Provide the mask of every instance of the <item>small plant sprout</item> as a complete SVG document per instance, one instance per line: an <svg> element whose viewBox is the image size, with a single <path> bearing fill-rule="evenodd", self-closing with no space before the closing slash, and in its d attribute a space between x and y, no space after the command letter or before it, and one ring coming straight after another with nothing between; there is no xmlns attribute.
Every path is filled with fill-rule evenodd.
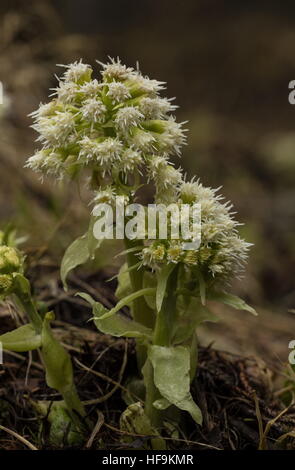
<svg viewBox="0 0 295 470"><path fill-rule="evenodd" d="M171 235L180 222L176 222L172 209L168 215L166 236L162 236L159 225L153 234L144 226L141 230L141 237L125 237L125 250L122 254L127 258L118 275L117 304L111 311L85 293L78 294L92 305L95 325L103 333L136 339L138 370L144 385L143 407L139 402L131 405L122 417L121 424L132 421L137 431L144 425L155 438L150 441L155 448L164 448L160 434L168 422L180 420L179 410L186 412L201 426L203 414L190 393L190 385L197 372L197 343L196 330L201 322L218 320L208 308L208 301L213 300L256 314L244 301L226 291L232 280L242 274L250 245L238 236L238 224L234 219L231 204L224 202L218 191L203 186L199 180L187 181L182 171L171 163L170 158L179 155L186 141L183 123L178 123L173 114L177 107L171 99L160 96L165 84L144 76L139 70L124 66L119 60L112 59L106 64L101 64L101 80L92 77L92 68L81 61L65 67L65 72L53 94L53 99L32 114L42 147L27 161L27 166L43 174L52 174L58 178L77 178L84 173L90 175L90 186L93 192L93 208L88 232L73 242L67 250L62 261L61 276L65 286L68 273L77 266L92 258L103 241L95 237L93 228L98 219L98 207L104 203L115 209L116 197L120 197L122 210L132 204L135 211L139 188L146 184L154 186L153 204L172 205L175 210L185 205L188 210L186 220L188 229L197 223L199 227L199 239L188 237L180 230L178 239ZM200 217L197 222L191 218L191 211L196 205L200 206ZM123 226L131 223L132 210L124 212ZM124 316L120 311L126 305L130 306L131 318ZM141 205L141 210L147 216L150 207Z"/></svg>
<svg viewBox="0 0 295 470"><path fill-rule="evenodd" d="M62 396L64 401L54 402L54 408L56 416L61 412L69 426L69 430L73 440L77 439L82 432L82 423L79 419L85 416L84 408L78 396L74 383L71 359L69 355L53 335L50 325L55 315L51 312L41 315L32 296L29 280L24 275L24 255L14 246L8 246L9 240L5 233L1 232L0 241L0 300L11 299L28 317L29 323L0 336L0 341L4 350L19 352L33 351L39 349L45 369L47 386L57 390ZM44 411L45 415L49 415L49 420L53 417L48 408L49 403L39 402L36 406ZM53 431L50 438L57 443Z"/></svg>

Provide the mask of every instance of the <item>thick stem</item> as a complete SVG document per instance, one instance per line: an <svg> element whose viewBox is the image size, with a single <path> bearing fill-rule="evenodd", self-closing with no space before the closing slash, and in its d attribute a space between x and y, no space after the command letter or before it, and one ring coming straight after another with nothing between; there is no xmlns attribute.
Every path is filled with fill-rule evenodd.
<svg viewBox="0 0 295 470"><path fill-rule="evenodd" d="M165 297L163 301L161 309L157 316L153 343L157 345L164 346L170 346L172 338L174 332L176 316L176 295L177 285L178 271L177 266L172 272L167 282L166 292Z"/></svg>
<svg viewBox="0 0 295 470"><path fill-rule="evenodd" d="M132 312L134 320L152 329L154 325L154 315L152 311L148 306L144 298L139 298L134 300L132 307ZM140 291L143 287L143 269L134 269L129 272L129 274L133 292ZM126 255L127 259L128 267L130 268L139 263L139 259L134 252L130 252ZM130 240L126 238L125 243L127 249L133 248L137 246L143 245L142 240Z"/></svg>
<svg viewBox="0 0 295 470"><path fill-rule="evenodd" d="M145 300L143 296L134 300L132 304L131 310L134 320L150 328L154 328L154 312L150 309ZM133 292L140 291L143 287L143 269L134 269L129 271L130 280ZM137 359L138 367L140 372L146 361L147 355L147 349L145 345L137 344L136 349L137 355ZM130 252L126 254L127 258L128 267L131 268L136 264L138 264L139 259L134 252ZM126 237L125 242L126 249L130 249L141 245L143 246L142 240L130 240Z"/></svg>
<svg viewBox="0 0 295 470"><path fill-rule="evenodd" d="M178 273L177 267L171 274L168 280L167 285L165 298L164 298L161 310L158 314L156 322L153 343L155 345L170 347L174 330L176 317L176 293ZM145 377L146 387L146 394L145 411L151 422L154 427L161 427L164 415L163 411L156 409L152 404L161 396L154 382L153 368L151 363L147 360Z"/></svg>
<svg viewBox="0 0 295 470"><path fill-rule="evenodd" d="M146 390L145 408L145 412L149 419L153 427L157 428L161 427L162 421L161 416L162 412L156 409L153 404L157 399L161 398L160 394L154 383L154 374L153 367L149 359L148 359L145 364L143 372Z"/></svg>

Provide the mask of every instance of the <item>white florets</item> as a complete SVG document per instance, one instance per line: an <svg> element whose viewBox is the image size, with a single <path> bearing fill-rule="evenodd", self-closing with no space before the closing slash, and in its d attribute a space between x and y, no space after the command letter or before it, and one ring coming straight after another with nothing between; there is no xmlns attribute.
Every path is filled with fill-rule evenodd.
<svg viewBox="0 0 295 470"><path fill-rule="evenodd" d="M104 67L101 73L105 81L114 79L117 80L123 80L127 79L131 75L134 70L132 67L126 67L125 65L121 64L121 62L119 58L116 60L112 58L110 58L110 63L105 64L100 62L97 62Z"/></svg>
<svg viewBox="0 0 295 470"><path fill-rule="evenodd" d="M146 119L160 119L164 117L169 113L173 112L177 107L176 105L172 105L171 100L165 98L161 98L157 97L157 98L144 97L140 100L139 107L140 111L143 113Z"/></svg>
<svg viewBox="0 0 295 470"><path fill-rule="evenodd" d="M81 109L81 112L83 119L93 122L104 122L107 109L105 105L103 104L101 100L94 98L87 98L89 99L85 100Z"/></svg>
<svg viewBox="0 0 295 470"><path fill-rule="evenodd" d="M107 95L111 100L114 103L118 103L126 101L127 99L131 97L130 93L128 89L123 83L119 82L112 82L108 84L108 88Z"/></svg>
<svg viewBox="0 0 295 470"><path fill-rule="evenodd" d="M54 116L50 117L41 117L36 124L32 127L40 134L38 140L42 142L46 147L52 146L63 145L65 144L70 134L75 131L75 124L74 117L71 113L66 111L62 112L57 111Z"/></svg>
<svg viewBox="0 0 295 470"><path fill-rule="evenodd" d="M86 98L91 98L95 97L100 94L103 86L103 84L97 81L99 80L95 79L85 83L80 87L79 92L81 94L85 95Z"/></svg>
<svg viewBox="0 0 295 470"><path fill-rule="evenodd" d="M67 82L78 82L83 79L90 78L92 70L92 69L89 64L84 64L80 58L80 61L77 61L71 64L65 66L61 66L66 68L66 70L63 76L63 80Z"/></svg>
<svg viewBox="0 0 295 470"><path fill-rule="evenodd" d="M127 148L129 149L125 149L121 156L121 159L119 165L120 170L127 175L129 173L131 173L137 170L140 172L140 167L143 163L143 158L140 152Z"/></svg>
<svg viewBox="0 0 295 470"><path fill-rule="evenodd" d="M142 94L146 93L152 97L156 97L160 91L164 90L167 87L163 86L167 83L155 80L149 79L148 77L144 77L139 73L138 73L133 75L133 76L129 78L128 83L132 89L138 93L141 92Z"/></svg>
<svg viewBox="0 0 295 470"><path fill-rule="evenodd" d="M29 116L35 118L33 119L38 119L42 117L48 117L53 115L56 110L56 102L57 101L53 100L50 102L45 104L41 103L40 102L39 108L35 111L29 114Z"/></svg>
<svg viewBox="0 0 295 470"><path fill-rule="evenodd" d="M136 126L144 119L144 115L136 108L132 106L128 106L126 107L120 108L117 113L114 121L116 126L119 131L124 132L128 132L132 127Z"/></svg>
<svg viewBox="0 0 295 470"><path fill-rule="evenodd" d="M116 194L115 189L109 186L99 191L96 191L95 194L93 201L94 205L93 211L92 211L95 215L96 206L99 204L108 204L112 205L115 201Z"/></svg>
<svg viewBox="0 0 295 470"><path fill-rule="evenodd" d="M131 132L133 133L132 137L129 141L130 145L143 152L153 152L155 149L155 142L156 140L153 134L149 132L147 132L138 128L136 128Z"/></svg>
<svg viewBox="0 0 295 470"><path fill-rule="evenodd" d="M168 154L173 153L180 154L181 147L186 144L186 134L185 136L186 129L182 128L183 123L176 123L174 118L169 118L165 123L165 130L159 137L160 147L164 152Z"/></svg>
<svg viewBox="0 0 295 470"><path fill-rule="evenodd" d="M75 100L77 95L78 89L78 85L74 82L66 82L60 81L59 83L59 87L55 88L55 93L54 91L53 95L57 95L59 101L63 103L64 104L72 104Z"/></svg>
<svg viewBox="0 0 295 470"><path fill-rule="evenodd" d="M104 165L103 171L109 170L111 165L115 160L120 159L120 155L122 151L123 146L121 142L117 139L111 138L106 138L105 140L101 141L94 140L86 136L79 142L79 144L81 149L79 155L79 160L86 163L91 163L91 159L96 161L103 167Z"/></svg>
<svg viewBox="0 0 295 470"><path fill-rule="evenodd" d="M33 156L29 157L25 165L26 167L30 168L34 171L38 172L42 170L42 165L43 167L47 154L48 153L44 150L39 150L41 151L37 151Z"/></svg>

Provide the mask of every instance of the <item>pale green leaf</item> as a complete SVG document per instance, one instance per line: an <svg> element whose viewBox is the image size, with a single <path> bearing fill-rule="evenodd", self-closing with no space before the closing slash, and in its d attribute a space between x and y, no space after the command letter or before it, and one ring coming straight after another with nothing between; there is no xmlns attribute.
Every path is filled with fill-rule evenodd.
<svg viewBox="0 0 295 470"><path fill-rule="evenodd" d="M119 273L117 277L118 281L118 285L115 294L118 299L121 299L130 294L131 294L132 290L130 279L130 276L128 271L128 267L127 263L124 263L121 267L119 271Z"/></svg>
<svg viewBox="0 0 295 470"><path fill-rule="evenodd" d="M120 314L115 315L109 318L101 320L97 317L98 313L105 313L106 309L94 308L95 319L94 322L97 328L104 333L109 334L116 337L127 337L147 339L152 339L152 330L139 323L129 319ZM100 312L97 311L100 310Z"/></svg>
<svg viewBox="0 0 295 470"><path fill-rule="evenodd" d="M244 310L249 312L253 314L253 315L257 315L257 312L242 299L235 295L224 292L209 291L211 292L209 294L207 299L223 303L232 307L238 310Z"/></svg>
<svg viewBox="0 0 295 470"><path fill-rule="evenodd" d="M22 352L34 350L41 346L41 335L36 333L36 332L32 324L27 324L16 329L10 332L4 334L0 336L0 342L4 350L12 351L17 352Z"/></svg>
<svg viewBox="0 0 295 470"><path fill-rule="evenodd" d="M154 296L157 289L153 288L144 288L146 289L141 289L138 291L134 292L120 300L111 310L105 312L100 319L101 320L112 317L115 314L120 311L123 307L128 306L136 299L141 297L150 296Z"/></svg>
<svg viewBox="0 0 295 470"><path fill-rule="evenodd" d="M61 279L66 290L67 286L66 280L69 273L71 271L78 266L85 263L90 259L93 259L96 248L97 250L103 241L94 238L92 228L93 225L91 221L88 232L75 240L66 250L61 263Z"/></svg>
<svg viewBox="0 0 295 470"><path fill-rule="evenodd" d="M182 346L168 347L154 345L149 347L148 352L148 356L153 366L154 372L154 380L155 384L162 396L164 398L180 409L189 412L192 417L198 424L202 424L202 414L200 409L194 402L190 392L190 352L188 348Z"/></svg>
<svg viewBox="0 0 295 470"><path fill-rule="evenodd" d="M71 359L68 353L54 337L50 325L50 321L55 317L52 313L47 313L43 322L42 337L42 357L45 365L46 373L46 381L48 386L57 390L63 394L72 388L73 382L73 371Z"/></svg>
<svg viewBox="0 0 295 470"><path fill-rule="evenodd" d="M101 332L117 337L131 337L141 339L151 339L152 335L152 330L139 323L136 322L120 314L114 315L108 318L101 319L100 317L106 314L108 311L103 305L98 302L95 302L89 294L81 293L77 294L86 300L91 304L93 311L94 318L94 322L96 326Z"/></svg>
<svg viewBox="0 0 295 470"><path fill-rule="evenodd" d="M86 234L76 239L66 250L61 263L61 279L66 289L67 287L66 279L70 271L79 265L83 264L89 259L88 242L87 236Z"/></svg>

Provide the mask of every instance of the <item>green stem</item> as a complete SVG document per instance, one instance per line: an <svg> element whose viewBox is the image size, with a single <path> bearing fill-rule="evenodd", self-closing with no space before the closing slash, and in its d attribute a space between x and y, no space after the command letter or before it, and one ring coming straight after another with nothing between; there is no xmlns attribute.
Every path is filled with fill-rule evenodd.
<svg viewBox="0 0 295 470"><path fill-rule="evenodd" d="M148 417L152 426L157 429L161 427L162 423L162 412L156 409L153 404L157 399L161 398L160 392L159 392L154 383L154 374L153 367L150 360L148 358L144 367L144 378L146 390L145 407L145 413Z"/></svg>
<svg viewBox="0 0 295 470"><path fill-rule="evenodd" d="M132 312L134 320L150 328L153 328L155 319L152 310L148 306L144 298L139 298L134 301L132 307ZM141 290L143 286L143 268L129 271L130 280L133 292ZM139 262L139 259L135 252L128 252L126 256L127 258L128 267L131 268ZM125 241L125 245L128 250L133 248L136 246L143 246L142 240L130 240L126 238Z"/></svg>
<svg viewBox="0 0 295 470"><path fill-rule="evenodd" d="M178 273L177 267L171 274L167 282L166 293L165 297L163 301L161 310L158 314L156 322L153 343L155 345L171 347L171 342L175 326L176 314L176 293ZM160 427L162 424L164 413L160 410L156 409L153 404L160 396L160 394L154 383L153 369L150 361L147 361L146 368L145 382L146 388L146 396L145 407L146 413L153 427Z"/></svg>
<svg viewBox="0 0 295 470"><path fill-rule="evenodd" d="M30 321L34 327L37 333L41 333L42 327L42 319L37 310L34 302L30 294L25 294L22 292L17 292L15 295L16 301L20 306L24 312L28 315Z"/></svg>
<svg viewBox="0 0 295 470"><path fill-rule="evenodd" d="M149 307L146 302L144 297L138 297L133 300L131 309L132 315L135 321L149 328L153 329L155 320L154 312ZM143 268L136 270L132 268L129 272L130 280L133 293L141 290L143 286ZM139 370L140 372L146 361L147 355L147 345L137 344L136 348L137 356L137 361ZM133 251L129 251L126 256L127 258L128 267L131 268L138 263L139 259ZM125 237L125 247L129 250L137 246L143 246L143 240L130 240Z"/></svg>
<svg viewBox="0 0 295 470"><path fill-rule="evenodd" d="M177 287L178 271L177 266L172 272L169 277L167 282L165 298L164 298L161 309L157 316L155 327L154 339L153 343L156 345L165 346L170 346L172 337L174 333L175 324L176 316L176 301L177 297L176 292Z"/></svg>

